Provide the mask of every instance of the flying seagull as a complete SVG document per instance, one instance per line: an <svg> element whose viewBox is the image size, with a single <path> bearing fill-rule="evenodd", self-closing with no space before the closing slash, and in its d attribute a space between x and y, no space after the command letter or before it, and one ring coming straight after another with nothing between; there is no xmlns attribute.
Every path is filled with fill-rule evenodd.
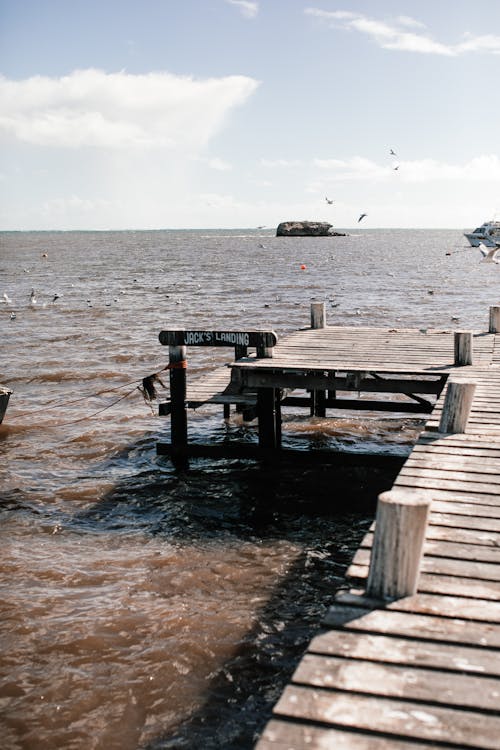
<svg viewBox="0 0 500 750"><path fill-rule="evenodd" d="M497 257L498 252L500 249L498 245L492 248L487 247L482 243L479 244L479 249L483 257L481 262L487 262L500 263L500 257Z"/></svg>
<svg viewBox="0 0 500 750"><path fill-rule="evenodd" d="M391 148L390 151L390 155L393 156L397 156L396 152Z"/></svg>
<svg viewBox="0 0 500 750"><path fill-rule="evenodd" d="M359 218L358 221L358 223L365 217L368 215L366 213L362 213Z"/></svg>
<svg viewBox="0 0 500 750"><path fill-rule="evenodd" d="M333 204L334 201L325 196L325 198L326 202L330 205Z"/></svg>

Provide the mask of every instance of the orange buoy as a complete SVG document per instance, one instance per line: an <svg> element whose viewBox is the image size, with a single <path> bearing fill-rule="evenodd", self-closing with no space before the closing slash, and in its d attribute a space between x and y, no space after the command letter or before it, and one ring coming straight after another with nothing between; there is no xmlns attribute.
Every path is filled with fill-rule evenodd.
<svg viewBox="0 0 500 750"><path fill-rule="evenodd" d="M305 264L301 264L300 269L302 270L306 270L306 266Z"/></svg>

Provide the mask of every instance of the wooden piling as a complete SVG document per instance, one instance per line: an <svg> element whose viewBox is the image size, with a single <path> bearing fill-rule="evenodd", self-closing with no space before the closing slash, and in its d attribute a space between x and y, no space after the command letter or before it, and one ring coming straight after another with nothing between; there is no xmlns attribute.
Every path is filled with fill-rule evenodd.
<svg viewBox="0 0 500 750"><path fill-rule="evenodd" d="M500 306L491 306L489 309L489 333L496 333L500 332Z"/></svg>
<svg viewBox="0 0 500 750"><path fill-rule="evenodd" d="M464 366L473 364L473 340L471 331L455 331L454 336L454 362L455 366Z"/></svg>
<svg viewBox="0 0 500 750"><path fill-rule="evenodd" d="M367 583L367 595L377 599L396 599L415 594L417 590L423 549L429 513L430 499L422 493L408 492L399 489L382 493L378 499L375 530Z"/></svg>
<svg viewBox="0 0 500 750"><path fill-rule="evenodd" d="M439 427L439 432L444 433L464 433L466 428L476 387L476 383L472 381L449 381L443 406Z"/></svg>
<svg viewBox="0 0 500 750"><path fill-rule="evenodd" d="M311 329L315 329L326 328L325 302L312 302L311 305Z"/></svg>
<svg viewBox="0 0 500 750"><path fill-rule="evenodd" d="M326 416L326 409L325 405L326 395L326 391L315 390L310 392L310 412L311 416L324 417ZM311 329L321 329L326 327L326 321L325 302L312 302L310 310L311 325Z"/></svg>
<svg viewBox="0 0 500 750"><path fill-rule="evenodd" d="M188 440L186 398L186 347L169 345L169 366L171 405L171 432L172 460L177 468L187 468L187 448Z"/></svg>
<svg viewBox="0 0 500 750"><path fill-rule="evenodd" d="M257 391L257 408L258 426L259 444L263 457L273 455L281 446L281 415L280 390L275 388L259 388Z"/></svg>

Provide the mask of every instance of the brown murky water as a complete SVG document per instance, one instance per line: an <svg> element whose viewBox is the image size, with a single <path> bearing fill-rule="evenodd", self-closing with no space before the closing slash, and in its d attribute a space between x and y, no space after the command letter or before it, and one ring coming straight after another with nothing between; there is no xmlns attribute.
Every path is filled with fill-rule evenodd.
<svg viewBox="0 0 500 750"><path fill-rule="evenodd" d="M153 414L136 389L142 378L166 365L166 351L158 344L158 331L168 327L228 328L273 327L279 334L308 324L310 300L326 300L329 321L350 324L486 328L489 305L498 303L500 268L480 265L477 251L465 249L460 232L391 230L342 238L282 239L265 232L1 233L0 259L2 344L0 382L14 390L6 419L0 429L1 515L0 732L5 750L180 748L250 748L343 577L345 567L369 524L377 492L391 484L391 475L354 467L341 471L320 464L264 469L251 462L195 461L189 474L176 474L167 460L156 457L155 444L169 423ZM285 415L284 444L303 450L327 447L406 454L420 427L418 420L369 414L310 420L306 413ZM236 417L225 423L219 409L190 416L192 434L205 440L256 439L254 425L244 426ZM190 371L201 373L216 362L214 350L189 351Z"/></svg>

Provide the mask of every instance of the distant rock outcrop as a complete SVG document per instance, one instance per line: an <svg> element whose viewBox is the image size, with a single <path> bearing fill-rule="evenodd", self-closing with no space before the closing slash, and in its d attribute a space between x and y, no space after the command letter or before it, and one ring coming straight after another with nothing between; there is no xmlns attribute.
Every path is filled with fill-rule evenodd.
<svg viewBox="0 0 500 750"><path fill-rule="evenodd" d="M327 222L307 221L288 221L279 223L276 232L276 236L345 236L345 234L334 231L331 224Z"/></svg>

